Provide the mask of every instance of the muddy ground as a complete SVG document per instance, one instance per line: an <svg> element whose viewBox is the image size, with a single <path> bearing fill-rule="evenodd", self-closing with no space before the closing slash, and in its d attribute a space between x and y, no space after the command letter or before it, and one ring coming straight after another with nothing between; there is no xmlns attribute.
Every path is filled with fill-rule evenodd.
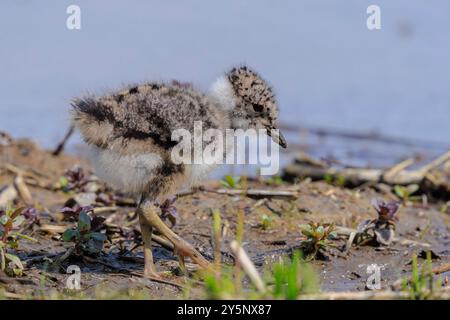
<svg viewBox="0 0 450 320"><path fill-rule="evenodd" d="M0 148L0 187L10 186L20 169L32 196L32 205L38 210L40 222L21 231L38 240L38 244L21 240L17 253L25 265L24 275L20 277L10 277L0 273L0 286L10 297L25 298L58 297L62 294L66 294L67 266L74 264L81 268L81 293L87 297L113 297L119 291L132 295L138 293L150 298L177 298L183 296L183 290L171 285L146 280L139 276L143 270L142 248L140 242L138 221L134 213L133 200L119 194L111 203L102 203L97 200L96 207L117 207L99 214L106 217L108 240L101 256L87 260L71 257L56 265L55 261L74 244L61 241L61 231L74 225L59 212L76 193L57 190L58 182L67 169L80 165L86 173L91 171L88 161L66 154L56 157L27 140L11 140L3 138ZM371 205L371 199L398 200L388 187L382 193L369 186L356 189L347 189L321 182L301 181L295 184L284 183L279 185L248 179L248 188L298 191L298 197L289 200L276 198L256 199L244 196L233 196L204 191L221 188L219 181L209 181L192 193L180 196L175 203L180 213L174 230L195 246L209 259L213 258L211 209L219 209L224 223L222 250L224 263L232 263L233 259L229 252L229 242L234 239L238 211L245 211L244 247L257 267L263 269L278 257L291 253L303 241L299 225L311 221L333 223L338 226L354 228L363 220L377 217ZM345 238L335 241L337 249L331 250L327 261L312 261L314 268L317 272L322 290L327 291L366 291L367 266L374 263L382 266L381 277L383 288L388 288L395 280L410 275L412 254L431 249L435 254L433 265L437 266L450 261L450 214L440 209L445 201L425 202L419 201L401 206L396 234L399 238L413 241L398 241L388 247L363 246L353 247L346 253L339 250L346 242ZM155 244L154 253L158 271L176 271L177 262L171 251ZM272 220L265 230L261 225L263 214ZM183 277L172 275L170 280L182 283ZM23 200L18 196L14 201L17 206L22 205ZM57 226L55 230L50 230L48 225Z"/></svg>

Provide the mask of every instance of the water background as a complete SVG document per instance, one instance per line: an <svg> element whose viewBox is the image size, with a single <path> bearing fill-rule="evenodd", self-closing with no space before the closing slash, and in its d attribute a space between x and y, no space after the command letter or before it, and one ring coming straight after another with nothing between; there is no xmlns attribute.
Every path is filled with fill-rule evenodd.
<svg viewBox="0 0 450 320"><path fill-rule="evenodd" d="M152 1L84 0L60 1L2 0L0 7L0 129L10 132L15 137L31 137L49 149L60 140L68 126L67 113L70 98L90 92L101 93L130 82L176 79L193 82L199 89L206 90L214 79L235 64L246 63L260 72L274 86L281 109L280 117L283 123L304 128L324 128L347 132L368 133L409 139L413 145L386 143L292 132L287 135L295 151L301 148L317 156L357 165L383 166L419 153L431 158L450 146L450 2L446 0L413 1L409 0L374 0L244 1ZM66 7L77 3L81 8L82 30L72 32L66 28ZM382 30L369 31L366 26L366 9L371 3L381 6ZM70 140L69 151L74 152L80 141L78 136Z"/></svg>

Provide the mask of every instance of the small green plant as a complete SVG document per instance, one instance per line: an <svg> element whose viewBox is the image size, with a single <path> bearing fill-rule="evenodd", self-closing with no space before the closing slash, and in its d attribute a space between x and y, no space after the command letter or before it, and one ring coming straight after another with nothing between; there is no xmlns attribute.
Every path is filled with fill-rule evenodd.
<svg viewBox="0 0 450 320"><path fill-rule="evenodd" d="M203 283L202 294L205 299L230 299L234 297L242 297L243 293L241 288L240 275L235 271L240 268L237 265L233 267L229 266L222 266L221 261L221 244L222 238L221 234L222 230L222 224L220 212L217 208L211 210L213 220L212 227L214 251L214 269L197 271L195 277ZM186 298L189 298L191 290L191 285L189 284L186 288L184 294ZM238 222L237 233L241 232L239 224L239 215L238 217Z"/></svg>
<svg viewBox="0 0 450 320"><path fill-rule="evenodd" d="M419 185L415 184L410 184L412 185L405 186L395 185L394 187L394 191L395 193L404 203L410 201L415 201L421 199L420 196L413 196L413 194L417 192L419 189Z"/></svg>
<svg viewBox="0 0 450 320"><path fill-rule="evenodd" d="M196 280L203 284L200 291L204 299L297 299L299 295L317 291L319 287L315 273L311 266L304 260L302 260L299 252L294 252L291 259L286 257L275 263L271 267L265 268L265 275L264 280L258 276L262 284L252 281L250 287L244 287L244 283L242 274L246 269L247 275L250 269L247 262L245 267L240 263L244 263L237 258L234 266L226 266L222 265L220 260L221 224L220 212L217 210L212 210L213 222L212 229L214 237L215 265L213 269L198 271L195 275ZM240 210L237 214L236 239L235 243L239 245L242 243L244 230L244 210ZM192 281L185 287L184 296L185 299L189 299L194 286Z"/></svg>
<svg viewBox="0 0 450 320"><path fill-rule="evenodd" d="M423 240L427 234L428 234L431 229L432 223L432 219L430 218L428 218L427 224L425 226L420 232L418 239Z"/></svg>
<svg viewBox="0 0 450 320"><path fill-rule="evenodd" d="M240 177L234 177L230 175L226 175L223 180L220 180L221 185L227 188L229 188L236 189L241 187L240 183L241 179Z"/></svg>
<svg viewBox="0 0 450 320"><path fill-rule="evenodd" d="M286 183L280 176L274 176L267 178L265 181L266 184L272 186L278 186L282 185Z"/></svg>
<svg viewBox="0 0 450 320"><path fill-rule="evenodd" d="M273 217L266 214L263 214L261 217L260 227L264 230L266 230L270 229L272 225Z"/></svg>
<svg viewBox="0 0 450 320"><path fill-rule="evenodd" d="M325 174L323 177L323 179L326 183L331 185L332 184L333 184L334 179L332 175L328 174Z"/></svg>
<svg viewBox="0 0 450 320"><path fill-rule="evenodd" d="M235 285L233 268L229 267L223 267L219 274L211 271L204 274L201 277L204 283L203 295L205 299L230 299L238 297L242 298L244 292L240 291L236 285Z"/></svg>
<svg viewBox="0 0 450 320"><path fill-rule="evenodd" d="M301 258L300 252L296 251L292 256L292 258L284 257L265 270L264 285L267 289L266 292L261 292L252 286L248 288L243 288L242 282L236 283L236 267L227 266L221 267L220 272L212 271L201 272L196 275L203 283L202 294L204 299L283 299L294 300L299 298L303 294L308 294L318 292L319 288L317 277L311 265ZM185 292L185 297L189 298L189 292ZM189 287L189 290L193 289Z"/></svg>
<svg viewBox="0 0 450 320"><path fill-rule="evenodd" d="M333 224L311 222L306 225L301 225L301 232L306 238L301 245L302 250L307 260L311 260L315 258L319 253L323 257L322 250L335 245L330 241L338 238Z"/></svg>
<svg viewBox="0 0 450 320"><path fill-rule="evenodd" d="M62 191L67 193L74 190L81 190L88 182L88 180L82 168L80 167L75 167L71 169L70 169L65 172L63 176L60 177L59 182L59 187Z"/></svg>
<svg viewBox="0 0 450 320"><path fill-rule="evenodd" d="M0 270L11 276L22 276L24 267L19 257L11 252L19 248L19 239L25 239L33 242L37 242L37 240L14 230L20 227L27 218L27 216L23 214L31 211L29 209L21 208L14 209L9 207L6 211L0 211L0 225L2 228L0 231Z"/></svg>
<svg viewBox="0 0 450 320"><path fill-rule="evenodd" d="M440 211L440 212L444 213L448 213L449 211L450 205L450 201L447 202L443 205L441 206Z"/></svg>
<svg viewBox="0 0 450 320"><path fill-rule="evenodd" d="M442 286L442 279L440 278L436 280L433 279L432 265L431 252L427 250L426 256L426 260L425 264L420 272L419 271L416 254L413 254L412 259L412 275L411 279L404 279L402 284L403 290L410 292L410 299L417 300L432 299L435 292L440 290Z"/></svg>
<svg viewBox="0 0 450 320"><path fill-rule="evenodd" d="M65 192L68 192L69 190L68 186L69 182L67 178L65 176L61 176L59 179L58 184L59 189L60 189Z"/></svg>
<svg viewBox="0 0 450 320"><path fill-rule="evenodd" d="M104 242L107 236L99 231L103 226L104 218L99 216L90 217L89 214L93 210L91 206L81 207L77 206L73 208L64 208L62 212L71 216L72 217L77 218L77 224L75 228L67 229L62 236L64 242L75 242L75 248L74 253L81 256L85 254L90 255L97 255L102 251Z"/></svg>
<svg viewBox="0 0 450 320"><path fill-rule="evenodd" d="M325 174L323 177L324 181L328 184L337 186L341 187L345 186L346 182L347 182L345 177L341 175L335 176L329 174Z"/></svg>
<svg viewBox="0 0 450 320"><path fill-rule="evenodd" d="M273 298L279 299L296 300L301 294L305 294L317 292L319 289L317 278L315 273L311 266L301 258L301 252L295 251L292 256L292 260L285 258L278 263L274 264L271 279L273 286L271 292Z"/></svg>
<svg viewBox="0 0 450 320"><path fill-rule="evenodd" d="M345 177L346 176L341 175L337 176L335 180L335 184L338 186L343 187L345 186L347 182Z"/></svg>
<svg viewBox="0 0 450 320"><path fill-rule="evenodd" d="M217 271L218 270L220 270L221 258L221 244L222 224L221 220L220 211L216 209L212 211L213 219L213 225L214 245L214 259Z"/></svg>

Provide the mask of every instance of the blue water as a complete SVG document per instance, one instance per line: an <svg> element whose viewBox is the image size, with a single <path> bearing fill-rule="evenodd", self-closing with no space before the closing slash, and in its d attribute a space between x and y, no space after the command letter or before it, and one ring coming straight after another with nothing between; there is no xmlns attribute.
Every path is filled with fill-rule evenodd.
<svg viewBox="0 0 450 320"><path fill-rule="evenodd" d="M32 137L46 147L52 147L62 137L67 126L69 98L89 92L101 93L126 83L152 79L193 81L196 86L205 90L216 77L235 64L246 63L258 70L274 86L281 108L281 121L304 126L344 129L357 132L377 132L385 135L439 142L442 150L449 144L450 128L450 2L446 0L415 1L407 0L367 1L363 0L255 1L102 1L87 0L83 1L3 0L0 4L0 127L18 137ZM391 145L369 146L364 141L353 147L353 142L339 139L322 144L322 155L342 156L351 153L379 151L380 158L389 157ZM376 3L381 7L382 30L369 31L366 26L366 6ZM66 28L66 7L77 3L81 8L81 30L71 31ZM291 134L288 141L296 143L298 136ZM72 145L79 141L75 138Z"/></svg>

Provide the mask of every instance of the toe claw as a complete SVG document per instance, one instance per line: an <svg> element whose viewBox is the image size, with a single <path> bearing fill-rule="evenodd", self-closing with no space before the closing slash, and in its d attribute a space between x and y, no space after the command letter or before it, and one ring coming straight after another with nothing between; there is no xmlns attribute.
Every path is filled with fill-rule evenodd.
<svg viewBox="0 0 450 320"><path fill-rule="evenodd" d="M145 278L154 279L160 279L162 278L160 274L157 272L153 270L146 270L145 268L144 272L144 276Z"/></svg>

